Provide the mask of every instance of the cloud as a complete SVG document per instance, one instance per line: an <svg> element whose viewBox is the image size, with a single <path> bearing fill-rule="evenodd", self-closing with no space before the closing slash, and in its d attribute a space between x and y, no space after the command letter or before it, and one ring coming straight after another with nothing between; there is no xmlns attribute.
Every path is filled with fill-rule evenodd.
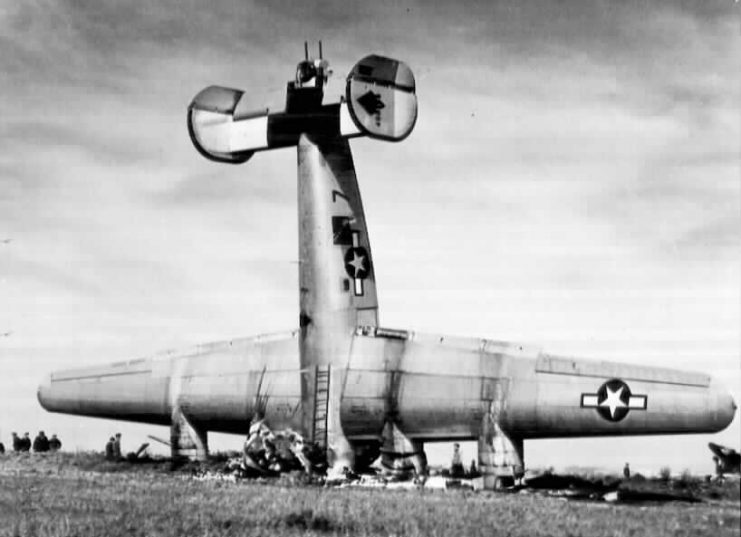
<svg viewBox="0 0 741 537"><path fill-rule="evenodd" d="M76 121L67 119L61 123L56 123L57 117L44 120L20 121L6 121L0 134L0 143L17 151L21 154L28 153L31 147L38 153L57 150L76 150L102 165L109 166L125 166L145 159L151 152L142 144L136 144L133 136L123 136L101 125L94 129ZM19 167L27 166L27 162L19 162Z"/></svg>

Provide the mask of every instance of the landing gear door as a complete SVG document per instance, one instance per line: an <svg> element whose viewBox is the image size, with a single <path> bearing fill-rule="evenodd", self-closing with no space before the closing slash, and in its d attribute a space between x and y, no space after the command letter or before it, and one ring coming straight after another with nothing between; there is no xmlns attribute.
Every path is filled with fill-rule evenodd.
<svg viewBox="0 0 741 537"><path fill-rule="evenodd" d="M417 102L414 77L409 67L403 62L371 54L359 61L347 77L346 98L351 117L359 130L370 137L393 141L399 141L407 137L413 129L417 116Z"/></svg>

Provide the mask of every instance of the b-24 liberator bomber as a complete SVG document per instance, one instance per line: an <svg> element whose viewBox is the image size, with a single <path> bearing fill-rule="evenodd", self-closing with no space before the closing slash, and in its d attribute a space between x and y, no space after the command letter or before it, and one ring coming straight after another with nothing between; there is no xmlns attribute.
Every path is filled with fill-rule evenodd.
<svg viewBox="0 0 741 537"><path fill-rule="evenodd" d="M173 456L206 457L209 431L247 435L251 422L261 420L272 429L293 429L324 450L330 473L363 466L381 455L385 464L411 463L422 474L426 469L423 447L426 442L477 440L479 465L486 488L495 488L522 475L524 468L523 443L525 439L714 432L724 429L734 418L736 406L728 391L704 373L556 356L528 346L485 339L466 339L385 328L379 325L375 270L349 139L361 136L399 142L413 132L418 110L414 75L405 63L373 54L360 60L347 75L345 94L338 102L323 103L329 67L320 50L319 59L300 61L281 110L251 108L248 92L212 85L196 95L187 111L188 129L195 148L209 160L244 164L257 152L297 146L299 246L299 328L291 332L207 344L176 354L56 372L43 381L38 390L39 402L49 411L170 426Z"/></svg>

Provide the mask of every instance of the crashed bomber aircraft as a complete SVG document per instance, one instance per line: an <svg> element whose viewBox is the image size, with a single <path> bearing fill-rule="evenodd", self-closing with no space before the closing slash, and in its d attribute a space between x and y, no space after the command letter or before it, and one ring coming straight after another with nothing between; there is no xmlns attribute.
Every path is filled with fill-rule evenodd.
<svg viewBox="0 0 741 537"><path fill-rule="evenodd" d="M207 344L182 353L52 373L38 389L39 402L50 411L171 426L173 456L206 457L208 431L247 434L252 419L263 418L272 429L293 428L324 449L331 472L362 467L381 454L389 464L406 460L425 472L424 442L478 440L480 466L486 488L495 488L523 474L523 440L539 438L717 432L730 424L737 408L729 393L707 375L670 369L558 357L518 344L423 334L379 327L375 275L363 209L348 138L362 136L398 142L410 134L417 118L414 74L404 63L372 54L358 62L347 77L346 94L338 103L322 104L329 67L320 50L319 59L299 62L295 81L289 82L283 111L249 109L245 92L211 85L196 96L188 110L188 127L194 145L207 159L242 164L258 151L297 145L298 175L300 328L294 332Z"/></svg>

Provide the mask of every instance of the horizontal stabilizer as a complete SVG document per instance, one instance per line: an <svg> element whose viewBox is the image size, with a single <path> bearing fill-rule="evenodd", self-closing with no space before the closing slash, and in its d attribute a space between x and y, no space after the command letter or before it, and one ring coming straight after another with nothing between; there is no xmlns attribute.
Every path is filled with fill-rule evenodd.
<svg viewBox="0 0 741 537"><path fill-rule="evenodd" d="M301 134L317 135L323 139L346 138L366 135L373 138L392 141L402 140L411 133L417 118L417 103L414 77L409 67L403 62L371 54L358 62L348 75L345 99L338 103L322 104L323 88L304 84L302 77L288 84L286 106L279 109L255 107L250 92L218 86L210 86L198 93L188 108L188 129L193 143L200 153L211 160L232 163L245 163L255 152L284 147L297 146Z"/></svg>
<svg viewBox="0 0 741 537"><path fill-rule="evenodd" d="M309 111L294 112L274 111L264 108L255 110L246 104L248 97L244 91L216 86L212 86L203 90L195 97L188 110L188 126L191 139L198 150L209 159L223 162L244 163L257 151L296 146L302 133L316 133L327 136L351 137L362 135L351 118L345 103L338 103L321 106Z"/></svg>

